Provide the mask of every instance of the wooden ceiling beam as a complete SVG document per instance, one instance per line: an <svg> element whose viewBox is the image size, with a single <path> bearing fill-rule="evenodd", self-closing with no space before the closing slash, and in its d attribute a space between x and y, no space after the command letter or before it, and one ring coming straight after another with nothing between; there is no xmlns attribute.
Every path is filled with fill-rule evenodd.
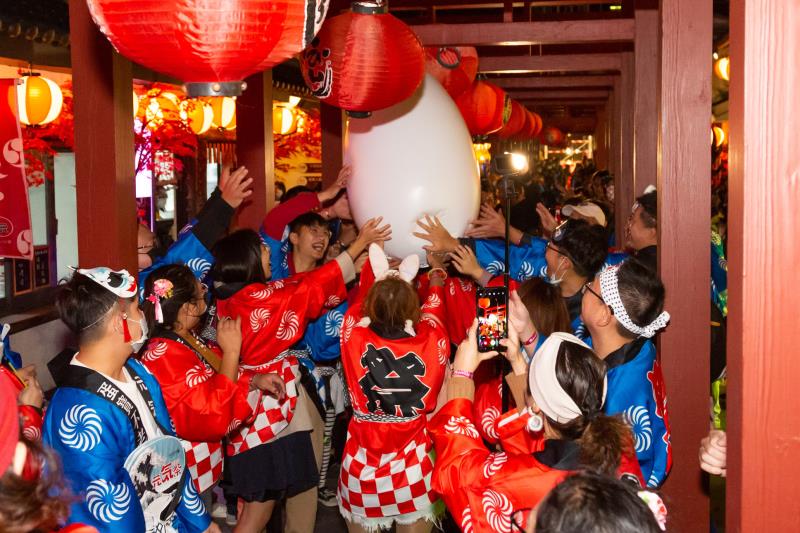
<svg viewBox="0 0 800 533"><path fill-rule="evenodd" d="M528 73L551 72L581 72L604 71L621 71L622 61L620 54L581 54L576 55L524 56L505 56L480 58L479 71L485 73Z"/></svg>
<svg viewBox="0 0 800 533"><path fill-rule="evenodd" d="M470 46L562 44L604 42L632 42L635 34L634 18L616 19L556 21L510 22L455 24L428 24L411 26L424 46Z"/></svg>
<svg viewBox="0 0 800 533"><path fill-rule="evenodd" d="M582 88L597 87L613 87L614 81L614 76L609 76L600 75L596 76L557 76L535 77L523 77L489 78L486 80L509 91L517 89L549 89L578 87Z"/></svg>
<svg viewBox="0 0 800 533"><path fill-rule="evenodd" d="M538 108L548 106L573 106L596 107L601 107L607 103L608 99L576 99L565 97L566 98L554 99L547 99L545 100L534 98L523 99L518 101L526 107L535 110Z"/></svg>
<svg viewBox="0 0 800 533"><path fill-rule="evenodd" d="M570 99L578 99L582 98L591 99L607 99L609 96L609 91L597 90L582 90L559 89L555 90L533 91L511 92L507 94L512 98L521 101L525 101L533 99L537 99L548 100L561 98Z"/></svg>

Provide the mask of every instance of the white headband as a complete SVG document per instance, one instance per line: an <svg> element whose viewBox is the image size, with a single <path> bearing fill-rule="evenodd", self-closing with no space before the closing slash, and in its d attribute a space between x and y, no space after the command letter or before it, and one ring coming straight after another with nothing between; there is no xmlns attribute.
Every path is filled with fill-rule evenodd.
<svg viewBox="0 0 800 533"><path fill-rule="evenodd" d="M530 363L528 379L532 396L538 407L551 419L559 423L565 423L575 419L583 414L578 406L562 387L557 378L556 371L557 356L562 342L572 342L590 350L589 346L578 338L571 334L560 332L553 332L535 353ZM602 404L604 404L607 390L607 379L604 375Z"/></svg>
<svg viewBox="0 0 800 533"><path fill-rule="evenodd" d="M611 307L618 322L626 329L632 333L647 338L652 338L657 331L665 327L670 320L670 316L668 312L664 311L654 320L651 323L644 327L637 326L630 318L622 302L618 288L618 277L617 273L620 265L616 265L607 268L600 273L599 277L602 297L606 304Z"/></svg>

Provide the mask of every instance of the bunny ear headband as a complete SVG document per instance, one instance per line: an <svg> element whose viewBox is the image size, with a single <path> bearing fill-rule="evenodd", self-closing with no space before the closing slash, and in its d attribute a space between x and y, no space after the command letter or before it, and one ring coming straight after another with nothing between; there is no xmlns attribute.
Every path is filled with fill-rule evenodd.
<svg viewBox="0 0 800 533"><path fill-rule="evenodd" d="M369 258L372 269L375 276L375 281L379 281L391 277L397 277L409 283L413 281L416 276L419 269L419 257L416 255L410 255L403 259L397 270L390 269L388 259L383 249L379 245L372 243L369 248Z"/></svg>

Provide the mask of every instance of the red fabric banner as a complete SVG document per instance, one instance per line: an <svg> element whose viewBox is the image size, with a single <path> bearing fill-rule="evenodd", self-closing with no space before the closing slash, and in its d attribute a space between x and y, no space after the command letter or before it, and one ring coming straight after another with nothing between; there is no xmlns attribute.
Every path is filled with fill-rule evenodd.
<svg viewBox="0 0 800 533"><path fill-rule="evenodd" d="M17 110L16 87L16 79L0 79L0 258L10 258L33 259L33 240L23 152L23 144Z"/></svg>

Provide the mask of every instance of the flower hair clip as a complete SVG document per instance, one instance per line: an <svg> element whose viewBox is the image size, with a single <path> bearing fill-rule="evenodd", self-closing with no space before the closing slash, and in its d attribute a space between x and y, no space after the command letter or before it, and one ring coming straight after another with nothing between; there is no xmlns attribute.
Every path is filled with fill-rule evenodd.
<svg viewBox="0 0 800 533"><path fill-rule="evenodd" d="M163 323L163 313L161 305L161 300L171 298L173 295L173 283L166 279L159 279L154 282L152 292L147 296L147 300L154 305L156 323Z"/></svg>

